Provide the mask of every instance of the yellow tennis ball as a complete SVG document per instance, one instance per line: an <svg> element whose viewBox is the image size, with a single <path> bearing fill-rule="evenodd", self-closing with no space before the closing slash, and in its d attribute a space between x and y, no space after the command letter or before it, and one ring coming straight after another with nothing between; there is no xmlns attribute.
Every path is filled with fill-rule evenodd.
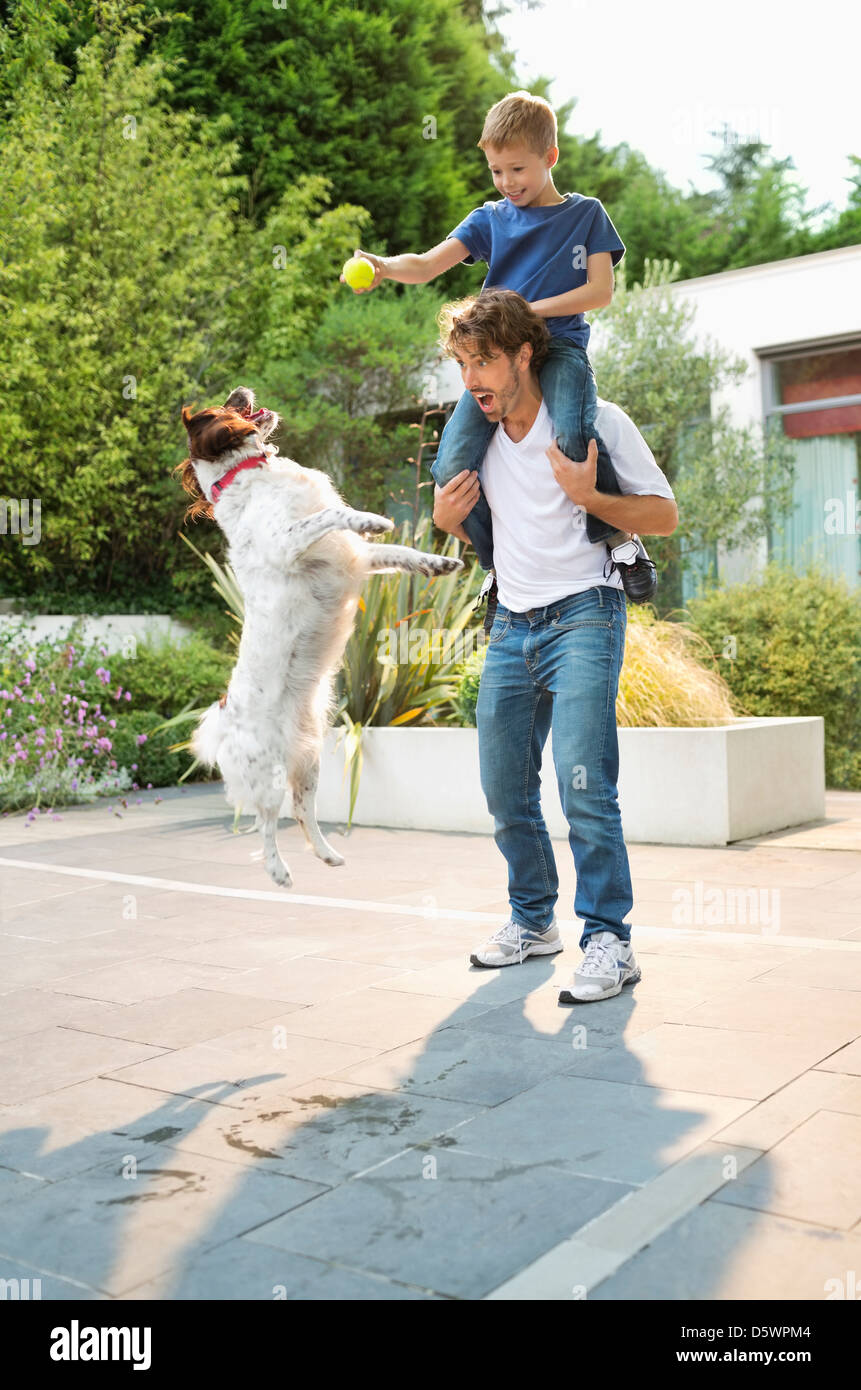
<svg viewBox="0 0 861 1390"><path fill-rule="evenodd" d="M371 262L363 257L351 257L343 266L343 272L344 279L350 288L355 290L368 288L372 284L375 274L375 269Z"/></svg>

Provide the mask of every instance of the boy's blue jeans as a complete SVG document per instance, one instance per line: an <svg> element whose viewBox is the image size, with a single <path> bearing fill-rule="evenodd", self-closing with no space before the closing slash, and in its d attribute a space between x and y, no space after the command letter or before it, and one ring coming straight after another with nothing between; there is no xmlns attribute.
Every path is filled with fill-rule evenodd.
<svg viewBox="0 0 861 1390"><path fill-rule="evenodd" d="M598 445L597 491L614 494L621 492L609 455L595 426L596 394L594 374L585 349L564 339L552 338L549 355L539 372L539 380L560 448L567 457L579 461L586 458L589 439L594 437ZM443 432L431 472L436 483L443 486L465 469L480 472L488 445L497 425L487 419L469 392L464 392ZM484 569L493 568L492 516L484 494L480 492L479 499L462 524ZM618 527L586 513L587 539L596 543L616 534Z"/></svg>
<svg viewBox="0 0 861 1390"><path fill-rule="evenodd" d="M543 746L552 727L552 749L562 806L567 819L576 872L575 914L584 924L580 946L594 933L609 929L628 942L632 929L623 920L633 906L632 886L617 797L618 751L615 704L624 650L627 616L624 592L602 584L543 607L518 614L499 605L490 635L477 703L481 782L495 825L495 841L509 866L508 887L512 919L539 932L551 927L558 895L558 873L540 802L540 774Z"/></svg>

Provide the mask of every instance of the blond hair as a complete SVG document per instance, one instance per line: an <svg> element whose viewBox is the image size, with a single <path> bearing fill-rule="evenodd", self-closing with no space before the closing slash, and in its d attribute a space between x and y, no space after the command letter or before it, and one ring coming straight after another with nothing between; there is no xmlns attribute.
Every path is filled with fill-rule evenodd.
<svg viewBox="0 0 861 1390"><path fill-rule="evenodd" d="M487 113L478 147L485 151L487 146L502 148L522 142L536 154L543 155L558 143L557 122L554 111L547 101L522 90L507 95L493 106Z"/></svg>
<svg viewBox="0 0 861 1390"><path fill-rule="evenodd" d="M447 354L453 356L468 342L474 342L479 353L493 355L500 351L513 358L526 342L532 347L531 367L538 372L546 358L550 344L550 334L545 320L535 313L524 298L514 291L502 289L489 289L480 294L444 305L438 316L441 346Z"/></svg>

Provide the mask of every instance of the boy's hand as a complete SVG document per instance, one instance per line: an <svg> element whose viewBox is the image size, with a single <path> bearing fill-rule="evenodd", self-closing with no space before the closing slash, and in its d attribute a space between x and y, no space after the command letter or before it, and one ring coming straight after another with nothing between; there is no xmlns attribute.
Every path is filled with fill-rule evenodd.
<svg viewBox="0 0 861 1390"><path fill-rule="evenodd" d="M464 470L442 487L436 485L434 491L434 501L433 518L435 524L444 531L455 533L464 519L472 510L478 499L480 491L477 472Z"/></svg>
<svg viewBox="0 0 861 1390"><path fill-rule="evenodd" d="M359 294L369 292L377 287L384 277L384 259L376 256L366 251L357 248L354 252L354 257L362 257L372 264L375 272L373 281L364 289L354 289L352 293ZM339 278L342 283L346 283L342 273Z"/></svg>
<svg viewBox="0 0 861 1390"><path fill-rule="evenodd" d="M573 461L564 454L555 441L546 452L551 464L556 480L573 504L589 509L596 495L596 488L598 449L595 439L591 439L588 445L587 456L584 461Z"/></svg>

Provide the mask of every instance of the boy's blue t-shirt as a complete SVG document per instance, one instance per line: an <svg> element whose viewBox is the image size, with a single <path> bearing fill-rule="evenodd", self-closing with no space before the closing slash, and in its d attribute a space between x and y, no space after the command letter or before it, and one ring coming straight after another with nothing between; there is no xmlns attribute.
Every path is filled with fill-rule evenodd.
<svg viewBox="0 0 861 1390"><path fill-rule="evenodd" d="M586 256L601 252L610 252L614 266L621 258L626 248L599 200L568 192L559 204L519 208L507 198L486 202L472 212L448 235L462 241L470 253L465 264L487 261L489 271L482 288L504 288L518 292L529 302L562 294L587 283ZM550 335L562 337L586 349L590 330L583 313L546 319Z"/></svg>

